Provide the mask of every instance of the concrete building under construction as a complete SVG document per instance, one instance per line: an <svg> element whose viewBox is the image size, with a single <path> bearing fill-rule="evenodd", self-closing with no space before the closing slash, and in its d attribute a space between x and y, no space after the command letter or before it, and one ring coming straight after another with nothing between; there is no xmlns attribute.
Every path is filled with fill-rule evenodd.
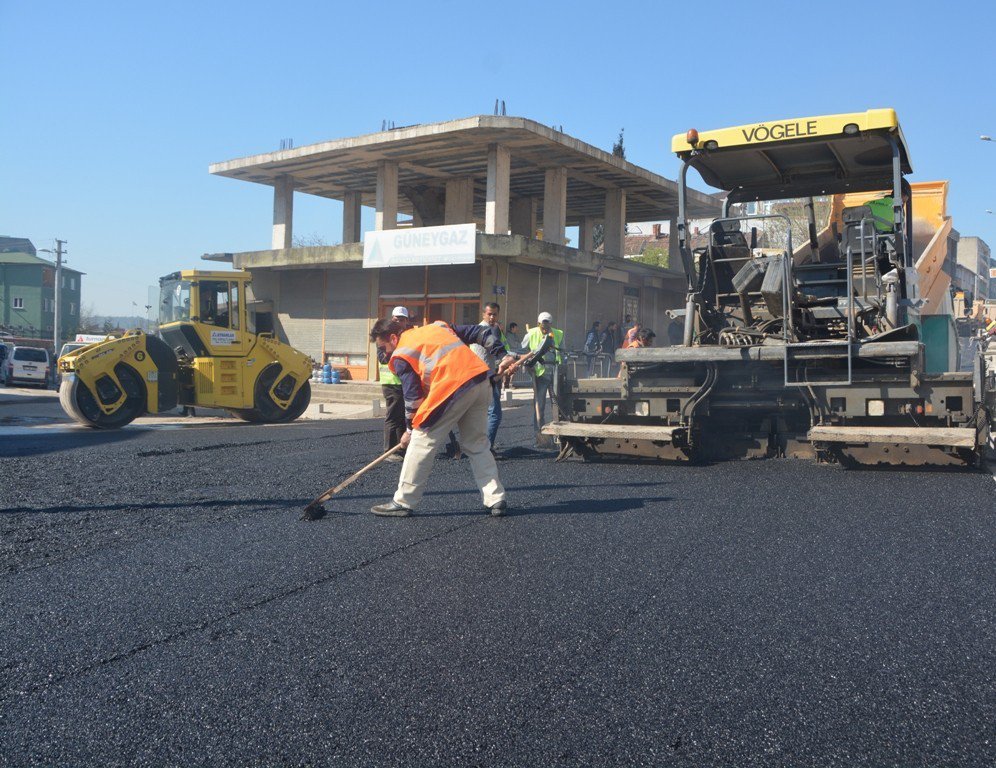
<svg viewBox="0 0 996 768"><path fill-rule="evenodd" d="M570 136L530 120L503 116L478 116L448 122L405 127L213 164L210 172L273 187L272 248L259 251L205 255L253 272L254 305L262 323L271 322L280 337L316 358L347 367L354 378L375 378L376 366L367 337L372 322L398 304L406 304L417 321L478 322L483 302L499 301L503 320L532 325L539 311L550 311L565 332L568 349L580 349L590 322L637 317L666 339L666 309L682 304L685 287L678 257L667 270L623 258L627 222L670 221L677 213L676 183ZM342 245L293 248L293 202L295 192L342 202ZM718 202L709 195L693 192L689 199L691 216L710 216L718 212ZM361 208L374 208L374 231L361 232ZM596 226L603 242L595 248ZM578 228L569 242L567 229Z"/></svg>

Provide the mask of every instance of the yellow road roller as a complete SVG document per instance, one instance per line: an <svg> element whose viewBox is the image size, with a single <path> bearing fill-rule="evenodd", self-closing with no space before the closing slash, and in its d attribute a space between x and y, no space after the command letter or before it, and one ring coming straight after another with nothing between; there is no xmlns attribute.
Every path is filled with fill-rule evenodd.
<svg viewBox="0 0 996 768"><path fill-rule="evenodd" d="M247 305L247 288L252 279L248 272L185 270L160 278L159 336L134 330L119 338L92 344L58 360L61 375L60 402L67 414L83 425L104 429L121 428L142 414L163 412L181 406L222 408L247 421L269 423L293 421L301 415L310 403L312 362L308 356L274 338L272 333L256 333Z"/></svg>

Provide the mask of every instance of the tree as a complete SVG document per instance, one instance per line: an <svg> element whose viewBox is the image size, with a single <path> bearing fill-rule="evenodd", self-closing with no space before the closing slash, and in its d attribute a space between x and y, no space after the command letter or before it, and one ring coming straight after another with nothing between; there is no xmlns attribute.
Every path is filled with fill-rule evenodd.
<svg viewBox="0 0 996 768"><path fill-rule="evenodd" d="M664 268L669 268L669 253L667 249L657 246L651 246L645 248L641 254L633 259L635 261Z"/></svg>
<svg viewBox="0 0 996 768"><path fill-rule="evenodd" d="M86 305L81 305L79 315L77 333L96 333L100 327L96 315L93 303Z"/></svg>
<svg viewBox="0 0 996 768"><path fill-rule="evenodd" d="M296 248L303 247L317 247L330 245L320 234L314 232L310 234L301 236L295 234L292 239L292 247Z"/></svg>
<svg viewBox="0 0 996 768"><path fill-rule="evenodd" d="M106 335L109 335L113 333L115 329L114 325L109 318L104 320L101 331Z"/></svg>
<svg viewBox="0 0 996 768"><path fill-rule="evenodd" d="M612 154L615 156L625 159L624 134L624 128L621 128L616 141L613 145Z"/></svg>

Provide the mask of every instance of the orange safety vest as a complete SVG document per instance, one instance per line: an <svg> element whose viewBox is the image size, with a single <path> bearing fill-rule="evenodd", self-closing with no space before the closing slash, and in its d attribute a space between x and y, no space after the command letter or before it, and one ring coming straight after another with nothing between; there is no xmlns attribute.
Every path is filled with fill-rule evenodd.
<svg viewBox="0 0 996 768"><path fill-rule="evenodd" d="M395 374L394 360L399 358L407 362L421 380L424 397L412 421L413 428L417 428L459 388L478 375L489 372L489 368L452 330L446 323L438 321L428 325L409 329L402 334L388 365Z"/></svg>

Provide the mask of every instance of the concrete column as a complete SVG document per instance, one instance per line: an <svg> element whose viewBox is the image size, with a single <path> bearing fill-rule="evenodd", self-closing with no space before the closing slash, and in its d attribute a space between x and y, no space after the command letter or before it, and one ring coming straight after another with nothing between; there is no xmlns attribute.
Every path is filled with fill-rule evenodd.
<svg viewBox="0 0 996 768"><path fill-rule="evenodd" d="M543 238L545 242L560 244L565 243L567 177L566 168L560 167L547 170L545 174L543 214Z"/></svg>
<svg viewBox="0 0 996 768"><path fill-rule="evenodd" d="M594 248L594 231L595 218L586 216L581 218L579 225L579 232L578 249L587 252L592 252Z"/></svg>
<svg viewBox="0 0 996 768"><path fill-rule="evenodd" d="M510 229L512 233L530 238L535 238L538 225L537 220L537 214L538 202L536 198L530 197L512 199L510 207Z"/></svg>
<svg viewBox="0 0 996 768"><path fill-rule="evenodd" d="M569 275L567 271L557 272L557 284L558 288L557 299L557 307L555 315L555 326L565 331L565 345L573 342L577 347L576 340L567 341L568 327L568 306L569 302L568 289L568 285Z"/></svg>
<svg viewBox="0 0 996 768"><path fill-rule="evenodd" d="M677 218L670 218L668 224L669 229L668 240L669 268L684 273L684 267L681 258L677 233L678 231Z"/></svg>
<svg viewBox="0 0 996 768"><path fill-rule="evenodd" d="M444 224L448 225L455 224L470 223L474 222L473 211L473 203L474 183L473 178L468 177L464 178L451 179L446 182L445 193L445 203Z"/></svg>
<svg viewBox="0 0 996 768"><path fill-rule="evenodd" d="M624 190L620 189L606 191L604 231L604 251L606 255L620 257L624 256L624 243L626 224L626 195Z"/></svg>
<svg viewBox="0 0 996 768"><path fill-rule="evenodd" d="M361 241L361 193L357 192L347 192L344 196L343 205L344 203L343 214L342 241L344 244L353 243L357 243Z"/></svg>
<svg viewBox="0 0 996 768"><path fill-rule="evenodd" d="M387 161L378 162L376 193L376 206L375 229L379 231L397 228L398 198L398 166L396 162Z"/></svg>
<svg viewBox="0 0 996 768"><path fill-rule="evenodd" d="M510 155L507 148L499 144L490 144L488 152L485 225L485 232L491 234L507 234L509 229L510 160Z"/></svg>
<svg viewBox="0 0 996 768"><path fill-rule="evenodd" d="M286 249L291 248L293 235L293 180L290 176L282 175L275 180L274 189L272 244L272 249Z"/></svg>

